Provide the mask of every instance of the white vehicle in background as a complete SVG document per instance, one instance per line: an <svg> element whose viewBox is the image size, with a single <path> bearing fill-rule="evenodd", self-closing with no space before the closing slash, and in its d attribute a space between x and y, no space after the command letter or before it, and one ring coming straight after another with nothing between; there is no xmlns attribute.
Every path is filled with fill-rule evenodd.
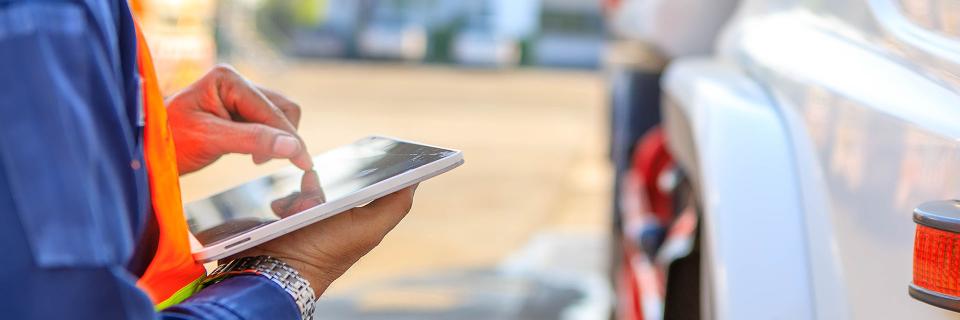
<svg viewBox="0 0 960 320"><path fill-rule="evenodd" d="M488 29L481 26L473 27L469 25L458 34L454 41L452 48L452 54L454 62L461 64L470 66L503 67L516 66L520 61L520 50L519 43L511 39L499 37Z"/></svg>
<svg viewBox="0 0 960 320"><path fill-rule="evenodd" d="M959 204L947 201L914 209L924 203L960 197L960 3L953 0L743 0L719 37L713 54L672 58L663 76L662 126L666 147L677 170L662 170L660 190L674 192L677 218L692 210L696 215L695 241L670 236L646 256L648 262L629 265L642 298L633 304L648 318L671 317L671 310L693 307L697 313L683 316L715 319L959 319L960 301ZM694 291L699 301L672 300L671 290ZM630 245L637 220L623 220L625 244ZM662 288L641 289L661 280ZM646 301L659 291L664 300ZM679 176L689 187L670 182ZM646 208L643 203L621 211Z"/></svg>
<svg viewBox="0 0 960 320"><path fill-rule="evenodd" d="M372 24L363 30L358 41L358 50L363 57L379 59L395 59L409 61L420 61L425 58L427 50L427 33L424 27L416 25L405 25L395 21L385 21Z"/></svg>
<svg viewBox="0 0 960 320"><path fill-rule="evenodd" d="M540 11L538 18L538 31L530 46L530 59L540 66L557 67L593 68L598 66L603 55L604 38L596 36L604 32L603 18L600 5L593 1L569 0L539 0Z"/></svg>
<svg viewBox="0 0 960 320"><path fill-rule="evenodd" d="M430 3L423 1L410 1L385 0L377 1L373 8L370 20L360 31L357 41L358 53L363 57L375 59L393 59L409 61L421 61L426 57L428 46L428 38L427 21L429 12L427 5Z"/></svg>
<svg viewBox="0 0 960 320"><path fill-rule="evenodd" d="M468 65L494 67L504 67L520 64L556 67L593 68L598 65L604 47L602 15L599 4L590 1L572 0L480 0L466 1L462 0L464 24L457 34L451 49L454 62Z"/></svg>
<svg viewBox="0 0 960 320"><path fill-rule="evenodd" d="M463 2L463 25L454 38L451 50L452 60L457 63L472 66L495 67L506 67L518 65L520 61L520 50L519 39L505 30L504 23L516 23L505 19L501 16L508 14L507 10L516 9L523 9L531 6L520 3L527 3L531 1L504 1L481 1ZM533 10L527 10L528 15L519 17L528 18L533 14Z"/></svg>

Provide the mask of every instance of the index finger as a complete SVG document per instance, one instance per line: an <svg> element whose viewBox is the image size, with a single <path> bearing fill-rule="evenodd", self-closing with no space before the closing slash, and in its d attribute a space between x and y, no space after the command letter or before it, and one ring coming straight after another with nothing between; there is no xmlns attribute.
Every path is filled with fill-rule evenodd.
<svg viewBox="0 0 960 320"><path fill-rule="evenodd" d="M276 106L251 84L232 69L223 65L215 69L217 75L217 91L224 108L233 115L239 116L244 121L260 123L288 132L299 140L301 145L300 152L289 158L295 165L304 170L309 170L314 166L302 138L297 133L296 129L280 109Z"/></svg>
<svg viewBox="0 0 960 320"><path fill-rule="evenodd" d="M309 196L320 203L326 202L325 194L322 188L322 186L317 173L314 169L309 171L305 172L301 180L301 193Z"/></svg>

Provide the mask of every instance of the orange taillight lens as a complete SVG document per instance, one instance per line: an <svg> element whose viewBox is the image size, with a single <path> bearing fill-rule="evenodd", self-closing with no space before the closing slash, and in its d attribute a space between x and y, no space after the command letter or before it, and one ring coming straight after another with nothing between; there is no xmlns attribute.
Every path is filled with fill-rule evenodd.
<svg viewBox="0 0 960 320"><path fill-rule="evenodd" d="M916 224L913 263L913 279L908 291L911 297L937 307L960 312L960 201L956 200L928 202L920 205L914 210L913 219Z"/></svg>
<svg viewBox="0 0 960 320"><path fill-rule="evenodd" d="M925 289L950 296L960 296L960 234L941 230L917 224L914 247L913 272L913 284Z"/></svg>

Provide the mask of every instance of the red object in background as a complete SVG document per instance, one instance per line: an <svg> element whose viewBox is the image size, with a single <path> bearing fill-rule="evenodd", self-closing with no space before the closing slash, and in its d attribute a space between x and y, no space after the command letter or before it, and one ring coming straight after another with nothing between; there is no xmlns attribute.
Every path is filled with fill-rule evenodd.
<svg viewBox="0 0 960 320"><path fill-rule="evenodd" d="M918 224L915 237L913 267L913 284L924 289L946 295L956 297L960 296L960 234L941 230Z"/></svg>
<svg viewBox="0 0 960 320"><path fill-rule="evenodd" d="M662 129L658 126L648 131L639 142L634 151L632 169L636 170L641 180L642 191L646 197L648 208L643 208L655 215L662 226L667 226L672 222L674 211L671 190L661 190L658 181L663 173L673 167L673 159L667 148L666 139Z"/></svg>
<svg viewBox="0 0 960 320"><path fill-rule="evenodd" d="M625 247L623 251L618 254L622 254L621 264L618 276L617 285L618 298L617 319L622 320L643 320L641 294L637 276L631 260L633 256L630 249Z"/></svg>
<svg viewBox="0 0 960 320"><path fill-rule="evenodd" d="M637 143L632 156L631 166L624 175L623 184L620 195L622 208L620 213L623 230L621 238L623 247L620 272L617 285L619 305L617 315L619 320L633 320L662 317L662 307L665 291L665 266L656 264L655 252L647 252L641 245L641 237L647 230L663 229L671 231L675 219L673 209L672 188L662 189L659 181L661 177L669 175L674 167L673 159L667 148L664 131L659 127L655 127L646 132ZM687 228L680 228L691 234ZM685 226L694 224L680 224Z"/></svg>
<svg viewBox="0 0 960 320"><path fill-rule="evenodd" d="M621 5L622 1L623 0L602 0L602 3L604 11L608 13L615 10Z"/></svg>

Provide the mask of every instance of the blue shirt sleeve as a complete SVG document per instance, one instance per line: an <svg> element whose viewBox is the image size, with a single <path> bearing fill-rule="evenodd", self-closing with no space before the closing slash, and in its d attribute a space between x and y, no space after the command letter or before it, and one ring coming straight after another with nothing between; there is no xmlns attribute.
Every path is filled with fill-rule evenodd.
<svg viewBox="0 0 960 320"><path fill-rule="evenodd" d="M202 290L183 303L168 308L163 311L164 318L175 319L255 319L264 318L267 314L272 319L300 319L299 309L290 295L278 285L265 277L252 275L229 278Z"/></svg>
<svg viewBox="0 0 960 320"><path fill-rule="evenodd" d="M185 302L157 313L147 295L136 287L136 275L127 268L145 220L148 193L144 169L135 163L143 161L136 103L136 41L126 1L3 1L0 5L0 222L0 264L4 269L0 277L0 315L6 319L294 319L300 314L290 295L267 278L252 275L231 278L203 290Z"/></svg>

